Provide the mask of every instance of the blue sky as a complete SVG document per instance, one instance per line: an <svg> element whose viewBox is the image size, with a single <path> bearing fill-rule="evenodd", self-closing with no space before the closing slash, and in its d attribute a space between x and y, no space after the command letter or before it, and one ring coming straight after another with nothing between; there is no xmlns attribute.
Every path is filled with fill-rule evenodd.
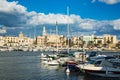
<svg viewBox="0 0 120 80"><path fill-rule="evenodd" d="M26 7L29 12L32 11L41 12L46 14L53 13L58 14L56 13L66 14L66 7L69 6L70 10L70 14L74 14L79 15L83 18L90 18L98 20L110 20L119 19L120 17L120 10L119 12L120 7L120 3L112 4L113 5L107 4L100 2L97 1L93 3L92 0L61 0L63 1L59 0L7 0L10 1L18 1L18 3Z"/></svg>
<svg viewBox="0 0 120 80"><path fill-rule="evenodd" d="M79 34L77 35L84 34L88 34L92 33L96 35L100 35L107 34L117 35L118 38L120 38L120 34L119 36L120 30L120 0L1 0L0 3L0 20L1 30L4 29L6 30L6 33L3 33L7 35L7 34L12 35L19 35L17 34L21 31L23 31L27 36L34 32L35 27L36 29L36 35L41 35L43 26L46 26L48 33L52 29L54 33L55 23L57 20L59 28L59 33L62 34L67 34L64 32L68 31L66 29L67 19L69 19L70 27L71 34L74 35ZM68 5L70 9L70 16L66 16L67 12L66 9ZM0 31L1 35L2 33L2 31Z"/></svg>

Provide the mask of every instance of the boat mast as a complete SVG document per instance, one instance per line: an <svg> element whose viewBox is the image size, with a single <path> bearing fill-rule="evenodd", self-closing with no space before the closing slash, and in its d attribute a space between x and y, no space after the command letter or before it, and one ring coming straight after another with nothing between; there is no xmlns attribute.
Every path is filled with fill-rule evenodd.
<svg viewBox="0 0 120 80"><path fill-rule="evenodd" d="M56 23L56 34L57 38L56 36L56 41L57 53L58 51L58 31L57 20Z"/></svg>
<svg viewBox="0 0 120 80"><path fill-rule="evenodd" d="M34 27L34 40L36 40L36 27Z"/></svg>
<svg viewBox="0 0 120 80"><path fill-rule="evenodd" d="M69 53L69 36L70 38L69 31L69 25L70 27L69 22L69 7L67 7L67 31L68 43L68 48L67 52Z"/></svg>

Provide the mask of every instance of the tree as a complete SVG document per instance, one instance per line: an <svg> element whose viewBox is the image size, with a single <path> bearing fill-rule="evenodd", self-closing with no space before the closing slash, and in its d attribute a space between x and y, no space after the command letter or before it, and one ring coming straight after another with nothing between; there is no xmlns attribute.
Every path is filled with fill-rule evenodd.
<svg viewBox="0 0 120 80"><path fill-rule="evenodd" d="M82 49L86 43L85 41L82 41Z"/></svg>
<svg viewBox="0 0 120 80"><path fill-rule="evenodd" d="M98 45L99 47L102 45L102 41L98 41L97 47Z"/></svg>
<svg viewBox="0 0 120 80"><path fill-rule="evenodd" d="M97 37L94 37L95 45L96 46L97 46L96 39L97 41Z"/></svg>
<svg viewBox="0 0 120 80"><path fill-rule="evenodd" d="M89 47L93 47L94 43L93 41L89 41L88 44Z"/></svg>
<svg viewBox="0 0 120 80"><path fill-rule="evenodd" d="M72 40L70 38L69 40L69 47L72 47L74 44ZM67 38L66 43L68 46L68 40Z"/></svg>
<svg viewBox="0 0 120 80"><path fill-rule="evenodd" d="M37 38L36 38L33 43L35 45L37 45Z"/></svg>
<svg viewBox="0 0 120 80"><path fill-rule="evenodd" d="M111 42L110 40L107 40L107 44L109 48L111 46L109 46Z"/></svg>

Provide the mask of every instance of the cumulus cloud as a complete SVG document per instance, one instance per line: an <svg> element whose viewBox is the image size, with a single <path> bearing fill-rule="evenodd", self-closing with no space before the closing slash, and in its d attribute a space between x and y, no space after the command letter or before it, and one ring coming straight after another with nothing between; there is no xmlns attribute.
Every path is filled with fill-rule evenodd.
<svg viewBox="0 0 120 80"><path fill-rule="evenodd" d="M0 34L7 33L6 28L5 30L5 26L1 25L0 26Z"/></svg>
<svg viewBox="0 0 120 80"><path fill-rule="evenodd" d="M8 32L4 29L0 29L0 33L3 33L1 34L6 33Z"/></svg>
<svg viewBox="0 0 120 80"><path fill-rule="evenodd" d="M3 25L7 26L8 27L13 27L14 29L17 28L22 28L34 26L45 25L55 25L57 20L59 25L65 25L65 27L67 23L72 24L70 25L74 28L73 29L77 30L95 32L110 32L112 30L120 30L120 19L116 20L108 21L109 20L100 21L92 19L86 18L84 19L82 18L78 15L72 14L69 16L68 16L64 14L56 14L52 13L46 14L42 13L38 13L34 11L28 12L26 7L23 6L14 1L13 2L9 2L5 0L0 0L0 24ZM99 0L97 1L105 2L109 2L114 3L113 2L115 3L120 1L117 0ZM94 2L98 0L92 0Z"/></svg>
<svg viewBox="0 0 120 80"><path fill-rule="evenodd" d="M79 27L83 28L81 29L93 30L94 29L96 24L97 24L97 21L96 21L92 19L82 19L79 24Z"/></svg>
<svg viewBox="0 0 120 80"><path fill-rule="evenodd" d="M56 22L56 21L60 23L58 24L64 24L68 23L68 22L72 24L74 22L72 18L71 17L73 16L68 17L67 15L60 14L56 14L50 13L46 15L43 13L38 13L37 15L31 16L31 20L30 18L28 22L29 23L32 25L48 24L55 24Z"/></svg>
<svg viewBox="0 0 120 80"><path fill-rule="evenodd" d="M25 7L18 4L19 3L14 1L12 2L8 2L5 0L0 0L0 4L1 2L0 7L0 11L6 12L9 13L25 13L26 12L26 8Z"/></svg>
<svg viewBox="0 0 120 80"><path fill-rule="evenodd" d="M115 4L120 2L120 0L98 0L101 2L108 4Z"/></svg>
<svg viewBox="0 0 120 80"><path fill-rule="evenodd" d="M105 3L111 5L113 4L120 3L120 0L92 0L91 2L93 3L97 1Z"/></svg>
<svg viewBox="0 0 120 80"><path fill-rule="evenodd" d="M115 30L120 30L120 19L116 20L115 20L111 22L111 26L112 24Z"/></svg>
<svg viewBox="0 0 120 80"><path fill-rule="evenodd" d="M7 2L6 0L0 0L0 24L11 27L14 26L22 26L26 23L27 19L26 12L27 14L26 8L25 7L18 4L18 2L13 2L15 1L11 2Z"/></svg>

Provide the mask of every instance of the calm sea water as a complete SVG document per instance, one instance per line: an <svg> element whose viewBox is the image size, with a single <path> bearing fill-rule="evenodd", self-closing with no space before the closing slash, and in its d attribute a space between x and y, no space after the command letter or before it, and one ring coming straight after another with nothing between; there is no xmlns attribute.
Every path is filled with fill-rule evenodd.
<svg viewBox="0 0 120 80"><path fill-rule="evenodd" d="M120 78L108 78L92 76L88 75L84 75L79 73L74 73L66 74L65 69L65 67L53 66L49 66L41 64L40 57L41 52L27 52L16 51L12 52L0 52L0 80L120 80Z"/></svg>

